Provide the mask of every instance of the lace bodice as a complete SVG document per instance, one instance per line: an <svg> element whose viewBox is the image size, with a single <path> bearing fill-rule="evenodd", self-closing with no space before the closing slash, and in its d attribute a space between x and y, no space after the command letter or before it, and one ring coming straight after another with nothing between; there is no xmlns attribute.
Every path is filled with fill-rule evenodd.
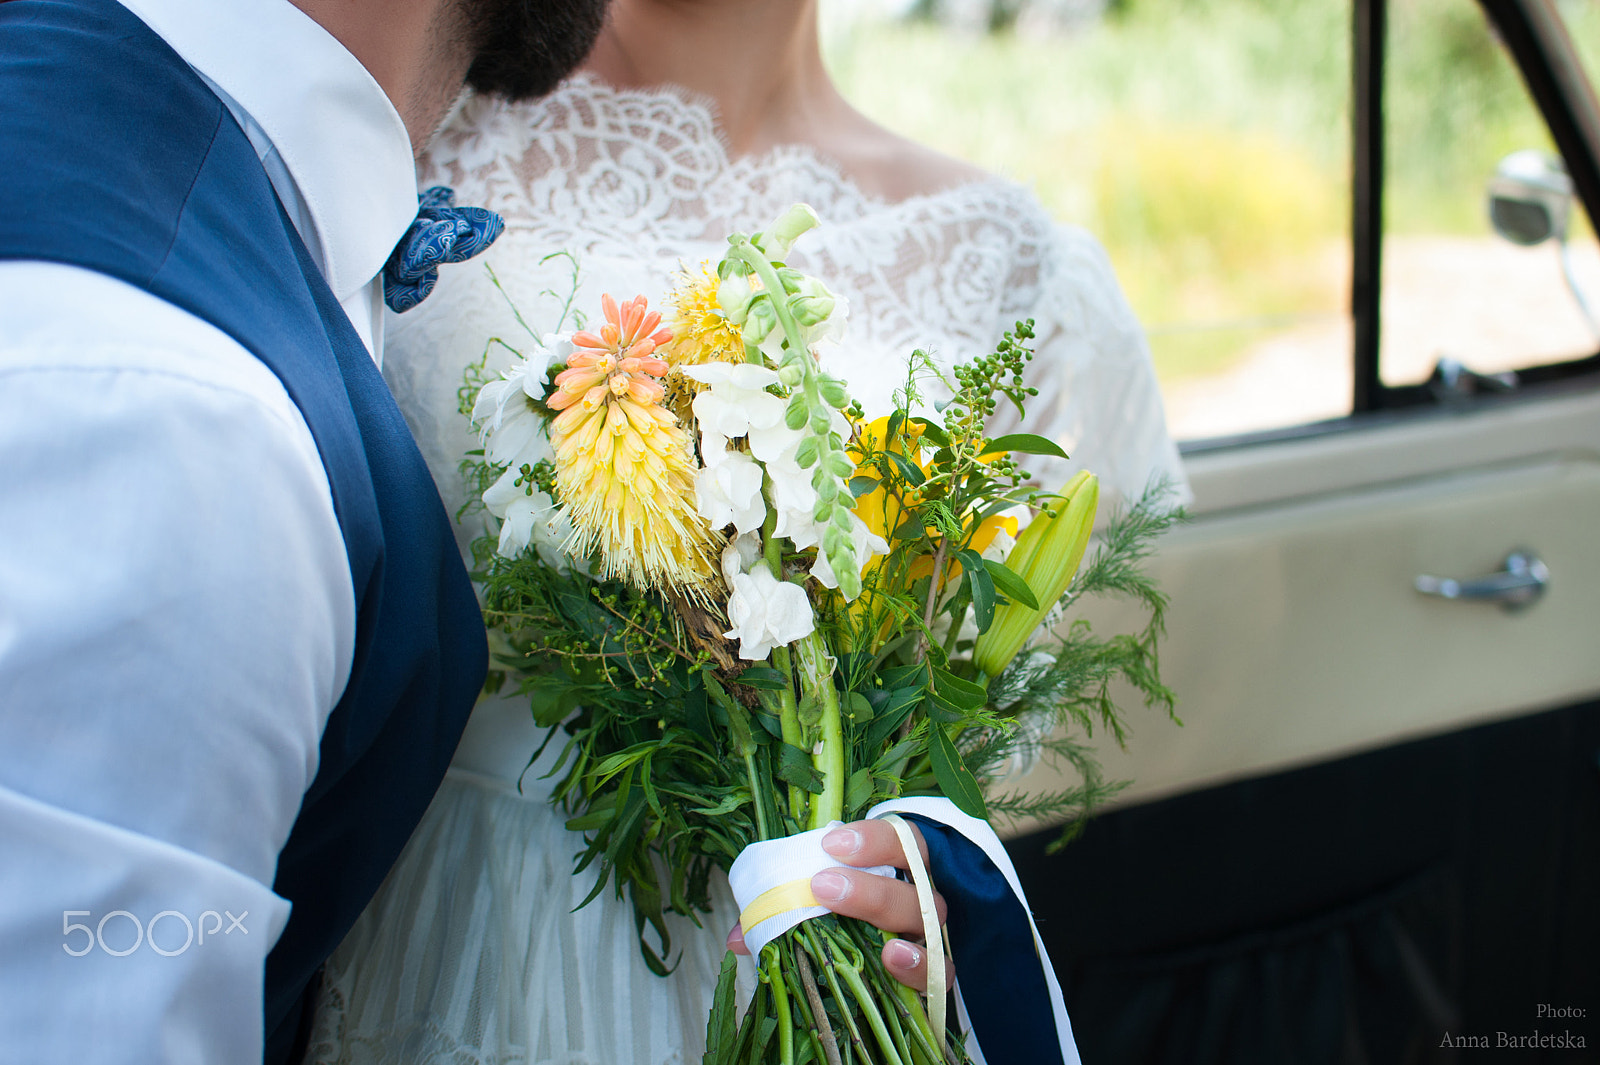
<svg viewBox="0 0 1600 1065"><path fill-rule="evenodd" d="M445 271L435 294L417 310L390 320L386 372L451 505L463 502L455 467L472 443L455 403L463 369L497 336L515 347L529 336L507 304L508 295L533 331L556 329L575 260L580 275L575 307L596 307L601 291L662 299L679 270L719 259L728 231L758 229L793 202L810 202L825 224L798 244L790 259L850 300L848 340L822 357L870 412L887 410L913 348L925 348L946 366L985 353L1018 318L1035 318L1038 354L1030 381L1041 391L1029 409L1028 428L1058 440L1078 464L1094 469L1108 486L1136 496L1153 472L1179 474L1144 341L1097 241L1081 230L1055 225L1027 189L995 177L892 203L867 195L827 159L805 146L788 145L756 157L730 158L710 106L678 90L616 90L582 74L542 101L516 104L468 94L457 107L423 158L421 182L454 186L459 202L487 206L506 218L507 232L485 256L488 268L472 265ZM1046 485L1066 476L1067 466L1034 460L1028 466ZM499 349L490 351L491 367L505 358Z"/></svg>

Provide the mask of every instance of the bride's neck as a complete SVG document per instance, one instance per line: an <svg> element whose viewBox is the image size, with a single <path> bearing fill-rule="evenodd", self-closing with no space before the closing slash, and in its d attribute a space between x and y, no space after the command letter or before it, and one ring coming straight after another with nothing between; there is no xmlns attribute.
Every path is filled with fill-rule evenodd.
<svg viewBox="0 0 1600 1065"><path fill-rule="evenodd" d="M732 155L759 153L780 144L799 142L817 143L824 133L856 115L835 88L823 65L818 40L816 0L614 0L608 21L584 67L609 84L626 89L675 84L715 101Z"/></svg>

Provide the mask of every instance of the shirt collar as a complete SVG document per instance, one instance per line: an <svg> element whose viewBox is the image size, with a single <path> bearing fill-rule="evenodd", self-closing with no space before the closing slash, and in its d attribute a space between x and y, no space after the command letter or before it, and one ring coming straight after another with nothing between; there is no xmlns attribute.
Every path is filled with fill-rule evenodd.
<svg viewBox="0 0 1600 1065"><path fill-rule="evenodd" d="M394 105L368 71L339 41L287 0L121 0L191 66L231 97L264 131L298 187L316 234L304 235L308 245L320 247L326 281L341 302L374 280L417 213L417 194L414 164L408 134Z"/></svg>

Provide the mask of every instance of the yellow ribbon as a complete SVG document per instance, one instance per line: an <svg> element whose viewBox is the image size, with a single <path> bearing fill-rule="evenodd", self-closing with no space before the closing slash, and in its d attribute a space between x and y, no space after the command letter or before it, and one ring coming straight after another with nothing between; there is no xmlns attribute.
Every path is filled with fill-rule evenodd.
<svg viewBox="0 0 1600 1065"><path fill-rule="evenodd" d="M740 926L746 932L763 921L791 910L820 905L811 890L810 877L787 882L765 891L750 903L740 915Z"/></svg>

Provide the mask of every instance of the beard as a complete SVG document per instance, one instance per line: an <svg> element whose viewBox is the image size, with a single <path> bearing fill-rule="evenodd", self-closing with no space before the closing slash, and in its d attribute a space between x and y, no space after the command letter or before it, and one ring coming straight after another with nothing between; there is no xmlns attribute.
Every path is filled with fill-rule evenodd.
<svg viewBox="0 0 1600 1065"><path fill-rule="evenodd" d="M474 48L474 59L467 73L467 83L477 91L518 101L547 94L588 55L603 23L608 0L461 0L461 7Z"/></svg>

